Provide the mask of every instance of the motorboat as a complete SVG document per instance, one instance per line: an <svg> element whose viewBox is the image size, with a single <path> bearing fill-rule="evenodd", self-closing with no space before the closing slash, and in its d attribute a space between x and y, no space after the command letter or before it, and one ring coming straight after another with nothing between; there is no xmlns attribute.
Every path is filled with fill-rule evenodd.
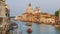
<svg viewBox="0 0 60 34"><path fill-rule="evenodd" d="M27 25L28 26L32 26L32 23L31 22L27 22L26 26Z"/></svg>
<svg viewBox="0 0 60 34"><path fill-rule="evenodd" d="M32 33L32 29L30 28L28 28L27 32L30 33Z"/></svg>

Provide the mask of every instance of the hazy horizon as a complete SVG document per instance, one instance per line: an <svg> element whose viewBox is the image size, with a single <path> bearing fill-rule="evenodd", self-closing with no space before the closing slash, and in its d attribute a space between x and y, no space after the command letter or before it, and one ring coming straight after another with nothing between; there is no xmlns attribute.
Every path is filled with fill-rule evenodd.
<svg viewBox="0 0 60 34"><path fill-rule="evenodd" d="M60 8L60 3L59 5L60 1L60 0L6 0L6 4L8 4L10 11L10 16L22 15L22 13L26 12L26 8L27 8L29 3L31 3L34 10L36 7L36 6L40 7L41 12L50 13L50 14L54 14L54 12Z"/></svg>

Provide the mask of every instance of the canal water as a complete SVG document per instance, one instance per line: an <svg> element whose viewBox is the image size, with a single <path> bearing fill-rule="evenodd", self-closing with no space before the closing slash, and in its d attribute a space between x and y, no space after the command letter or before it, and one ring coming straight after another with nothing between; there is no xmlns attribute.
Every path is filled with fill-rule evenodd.
<svg viewBox="0 0 60 34"><path fill-rule="evenodd" d="M32 33L30 34L60 34L60 29L58 29L51 25L41 24L40 25L38 24L32 23L32 26L30 26L31 30L32 28ZM18 24L18 28L14 30L12 30L12 33L15 34L13 33L17 34L21 34L20 33L24 34L28 34L27 31L27 30L29 27L29 26L26 25L26 22L22 22L13 20L10 20L16 22ZM16 30L16 31L15 32L15 30Z"/></svg>

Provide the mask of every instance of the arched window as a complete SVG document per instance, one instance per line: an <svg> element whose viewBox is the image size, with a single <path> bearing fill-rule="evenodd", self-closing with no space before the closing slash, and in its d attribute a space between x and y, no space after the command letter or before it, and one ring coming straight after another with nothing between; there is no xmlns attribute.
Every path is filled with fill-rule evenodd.
<svg viewBox="0 0 60 34"><path fill-rule="evenodd" d="M4 14L8 17L9 17L9 14L8 13Z"/></svg>
<svg viewBox="0 0 60 34"><path fill-rule="evenodd" d="M6 15L7 16L8 16L7 12Z"/></svg>

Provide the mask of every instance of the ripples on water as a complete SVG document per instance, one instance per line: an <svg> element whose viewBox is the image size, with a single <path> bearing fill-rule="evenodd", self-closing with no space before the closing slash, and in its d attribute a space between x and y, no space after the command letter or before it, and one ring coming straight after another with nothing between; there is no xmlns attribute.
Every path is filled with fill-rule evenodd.
<svg viewBox="0 0 60 34"><path fill-rule="evenodd" d="M32 30L32 34L60 34L60 29L56 29L54 26L50 25L40 24L40 25L33 23L32 24L31 28ZM19 33L22 29L22 34L29 34L27 33L28 25L27 27L25 22L15 21L18 25L17 32L17 34L19 34Z"/></svg>

